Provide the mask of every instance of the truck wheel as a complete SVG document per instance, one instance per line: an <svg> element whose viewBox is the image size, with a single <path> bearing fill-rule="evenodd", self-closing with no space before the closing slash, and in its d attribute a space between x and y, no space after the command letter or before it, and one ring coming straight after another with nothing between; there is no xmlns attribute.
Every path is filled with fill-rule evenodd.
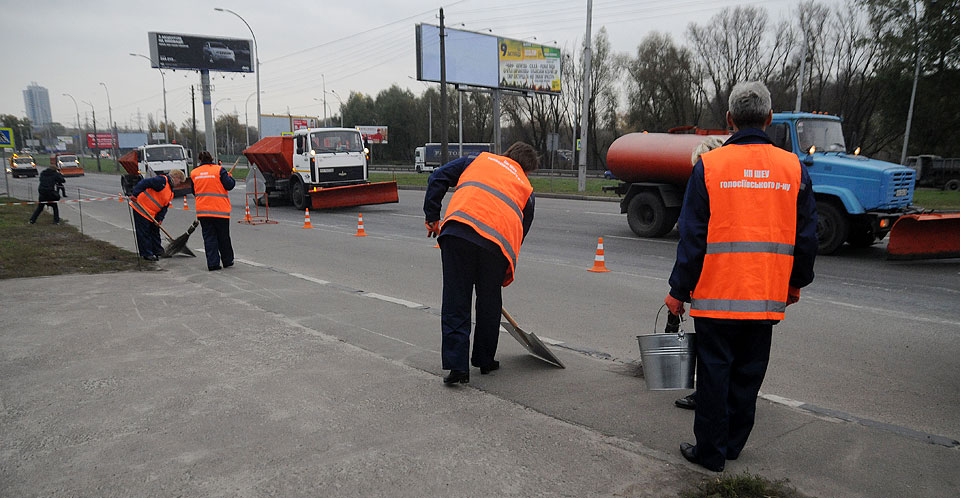
<svg viewBox="0 0 960 498"><path fill-rule="evenodd" d="M677 209L668 210L658 196L651 192L641 192L630 201L627 212L628 223L631 229L640 237L660 237L671 231L679 213L672 213Z"/></svg>
<svg viewBox="0 0 960 498"><path fill-rule="evenodd" d="M417 173L423 173L423 170L421 166L419 165L417 165L416 168L415 167Z"/></svg>
<svg viewBox="0 0 960 498"><path fill-rule="evenodd" d="M300 181L295 181L291 189L291 200L295 208L299 210L307 208L307 195L305 185Z"/></svg>
<svg viewBox="0 0 960 498"><path fill-rule="evenodd" d="M944 184L943 189L947 191L956 191L960 190L960 179L951 179Z"/></svg>
<svg viewBox="0 0 960 498"><path fill-rule="evenodd" d="M818 254L831 254L837 251L848 237L849 225L847 218L834 204L828 201L822 201L818 200L816 204L818 216L816 231L818 239Z"/></svg>

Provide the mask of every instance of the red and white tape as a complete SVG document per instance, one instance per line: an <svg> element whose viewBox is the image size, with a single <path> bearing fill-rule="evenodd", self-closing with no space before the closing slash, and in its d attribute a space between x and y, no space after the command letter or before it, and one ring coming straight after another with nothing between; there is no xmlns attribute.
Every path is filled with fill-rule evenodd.
<svg viewBox="0 0 960 498"><path fill-rule="evenodd" d="M110 200L115 201L119 198L116 196L112 196L110 197L89 198L71 199L61 199L57 201L27 201L8 203L0 203L0 206L34 205L39 204L46 204L55 202L58 203L75 203L84 202L105 201Z"/></svg>

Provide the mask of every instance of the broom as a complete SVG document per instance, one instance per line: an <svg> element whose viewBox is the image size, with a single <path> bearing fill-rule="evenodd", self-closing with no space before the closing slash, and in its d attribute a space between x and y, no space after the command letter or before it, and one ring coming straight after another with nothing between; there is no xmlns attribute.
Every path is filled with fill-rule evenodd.
<svg viewBox="0 0 960 498"><path fill-rule="evenodd" d="M146 215L146 218L155 224L171 242L164 251L161 257L168 258L175 254L180 253L193 257L197 256L185 244L199 223L196 219L185 233L179 237L175 238L168 233L156 219L149 215L135 199L130 198L130 202L140 208L138 214Z"/></svg>

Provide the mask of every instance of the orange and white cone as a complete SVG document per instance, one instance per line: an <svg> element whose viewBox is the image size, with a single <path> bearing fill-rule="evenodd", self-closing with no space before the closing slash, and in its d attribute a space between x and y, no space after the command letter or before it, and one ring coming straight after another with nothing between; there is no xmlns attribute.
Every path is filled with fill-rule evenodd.
<svg viewBox="0 0 960 498"><path fill-rule="evenodd" d="M363 220L362 215L362 213L358 213L358 220L357 233L354 235L358 237L364 237L368 235L365 232Z"/></svg>
<svg viewBox="0 0 960 498"><path fill-rule="evenodd" d="M122 192L118 192L118 203L123 203L123 197Z"/></svg>
<svg viewBox="0 0 960 498"><path fill-rule="evenodd" d="M605 266L603 241L602 237L598 238L598 242L593 268L586 270L592 272L610 272Z"/></svg>
<svg viewBox="0 0 960 498"><path fill-rule="evenodd" d="M183 201L184 201L183 206L183 210L189 210L188 204L187 203L187 199L185 195Z"/></svg>
<svg viewBox="0 0 960 498"><path fill-rule="evenodd" d="M248 202L245 202L245 215L243 220L241 221L247 222L249 223L253 221L251 215L250 216L249 206ZM305 225L309 224L309 215L307 214Z"/></svg>
<svg viewBox="0 0 960 498"><path fill-rule="evenodd" d="M304 225L300 228L305 229L310 229L314 228L311 223L309 209L305 207L305 218Z"/></svg>

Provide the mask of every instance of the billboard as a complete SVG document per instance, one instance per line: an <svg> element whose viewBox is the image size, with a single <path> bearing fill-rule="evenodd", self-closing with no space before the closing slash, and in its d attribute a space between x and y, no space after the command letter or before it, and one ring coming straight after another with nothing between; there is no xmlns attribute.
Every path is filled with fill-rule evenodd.
<svg viewBox="0 0 960 498"><path fill-rule="evenodd" d="M359 125L355 127L361 134L364 140L371 144L388 144L388 126L377 125L367 126Z"/></svg>
<svg viewBox="0 0 960 498"><path fill-rule="evenodd" d="M143 132L138 133L134 132L132 133L118 133L118 148L123 149L131 149L139 147L148 143L147 137L147 133Z"/></svg>
<svg viewBox="0 0 960 498"><path fill-rule="evenodd" d="M558 48L468 31L445 28L445 49L446 79L448 83L542 93L559 94L561 90L561 54ZM440 76L439 26L418 23L416 27L417 57L417 80L439 82Z"/></svg>
<svg viewBox="0 0 960 498"><path fill-rule="evenodd" d="M148 32L148 40L152 67L164 69L208 70L234 72L253 72L252 40L169 33Z"/></svg>
<svg viewBox="0 0 960 498"><path fill-rule="evenodd" d="M273 136L280 136L285 134L289 134L298 129L320 127L321 120L317 117L290 115L272 115L262 114L260 121L262 129L260 133L260 137Z"/></svg>
<svg viewBox="0 0 960 498"><path fill-rule="evenodd" d="M108 132L103 133L87 133L87 146L91 149L108 149L113 148L114 145L112 133Z"/></svg>
<svg viewBox="0 0 960 498"><path fill-rule="evenodd" d="M57 136L57 138L58 142L66 144L73 144L73 136Z"/></svg>

